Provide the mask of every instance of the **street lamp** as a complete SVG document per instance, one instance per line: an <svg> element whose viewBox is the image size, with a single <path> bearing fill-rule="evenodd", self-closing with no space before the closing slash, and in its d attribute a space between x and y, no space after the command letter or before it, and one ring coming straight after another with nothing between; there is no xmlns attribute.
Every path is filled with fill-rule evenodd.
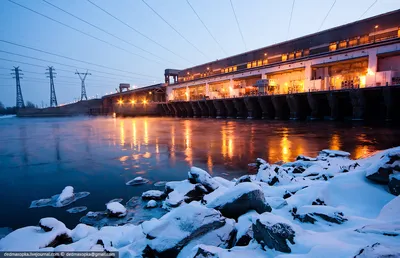
<svg viewBox="0 0 400 258"><path fill-rule="evenodd" d="M376 31L379 27L379 25L375 25L374 28L374 44L376 40Z"/></svg>

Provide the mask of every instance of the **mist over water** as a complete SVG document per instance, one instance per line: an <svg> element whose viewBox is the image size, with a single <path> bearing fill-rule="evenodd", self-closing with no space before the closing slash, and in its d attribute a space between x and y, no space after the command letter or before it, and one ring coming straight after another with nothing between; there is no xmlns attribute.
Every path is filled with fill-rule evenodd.
<svg viewBox="0 0 400 258"><path fill-rule="evenodd" d="M350 152L353 158L359 158L380 150L400 145L400 127L382 124L374 125L322 121L318 122L265 121L203 119L153 118L142 117L134 118L99 118L76 117L72 118L42 118L28 119L18 118L0 119L0 227L11 227L15 229L23 226L36 225L41 217L54 217L62 221L70 228L75 226L83 215L88 211L105 211L105 203L114 198L123 198L123 203L149 189L163 190L163 186L153 186L158 181L185 180L189 166L197 166L206 170L213 176L221 176L231 179L247 173L247 164L253 162L258 156L272 162L293 160L300 154L315 156L322 149L340 149ZM29 209L31 201L50 197L61 192L66 185L74 186L76 192L89 191L90 195L66 207L60 208L49 207ZM150 180L149 184L137 186L128 186L124 184L139 175ZM86 212L70 214L65 210L77 206L88 206Z"/></svg>

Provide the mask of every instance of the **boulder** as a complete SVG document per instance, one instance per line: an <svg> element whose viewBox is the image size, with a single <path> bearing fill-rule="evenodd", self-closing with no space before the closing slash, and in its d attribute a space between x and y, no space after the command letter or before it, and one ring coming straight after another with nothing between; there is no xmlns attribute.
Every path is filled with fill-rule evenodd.
<svg viewBox="0 0 400 258"><path fill-rule="evenodd" d="M286 253L290 253L291 249L288 244L288 240L291 244L295 244L294 240L295 236L295 232L289 223L284 222L278 217L276 215L268 214L268 216L262 216L254 222L252 226L254 234L254 239L264 247L264 249L266 245L269 249L274 249L278 251Z"/></svg>
<svg viewBox="0 0 400 258"><path fill-rule="evenodd" d="M225 225L226 221L219 211L212 209L210 209L196 202L191 203L174 209L159 219L154 219L142 223L143 232L148 240L148 246L154 256L159 257L176 257L182 248L194 239L216 229L220 228Z"/></svg>
<svg viewBox="0 0 400 258"><path fill-rule="evenodd" d="M142 199L147 200L160 200L165 198L166 196L166 195L163 191L155 190L149 190L147 191L142 193Z"/></svg>
<svg viewBox="0 0 400 258"><path fill-rule="evenodd" d="M395 151L389 150L381 156L380 156L378 160L374 161L370 166L366 168L366 177L370 180L380 184L388 184L390 180L389 176L394 173L398 173L397 169L399 168L400 160L400 153L397 153L396 149Z"/></svg>
<svg viewBox="0 0 400 258"><path fill-rule="evenodd" d="M188 192L184 195L184 201L187 203L189 203L193 201L200 201L203 199L204 195L208 193L207 189L201 184L199 183L197 184L195 184L194 189Z"/></svg>
<svg viewBox="0 0 400 258"><path fill-rule="evenodd" d="M387 246L380 243L374 243L363 248L353 257L356 258L393 258L400 257L400 248L397 244L397 246Z"/></svg>
<svg viewBox="0 0 400 258"><path fill-rule="evenodd" d="M258 217L258 213L254 211L251 211L243 215L238 218L238 221L235 226L237 231L234 241L234 246L247 246L253 238L253 231L252 227L253 219L255 219Z"/></svg>
<svg viewBox="0 0 400 258"><path fill-rule="evenodd" d="M118 218L126 216L127 212L127 210L123 205L118 202L112 202L106 204L107 208L107 213L109 217L114 217Z"/></svg>
<svg viewBox="0 0 400 258"><path fill-rule="evenodd" d="M306 205L299 208L300 209L294 208L292 210L292 214L294 218L302 222L315 224L313 223L319 219L322 219L328 222L337 224L341 224L347 220L341 211L333 207L321 205Z"/></svg>
<svg viewBox="0 0 400 258"><path fill-rule="evenodd" d="M240 183L247 182L252 182L252 181L249 175L243 175L245 176L241 176L238 180L237 178L236 185Z"/></svg>
<svg viewBox="0 0 400 258"><path fill-rule="evenodd" d="M175 208L181 205L181 204L185 199L187 194L192 191L199 191L194 189L196 189L196 184L193 184L188 181L190 180L185 180L181 181L178 181L168 182L165 187L165 191L167 194L164 204L165 209ZM190 193L194 195L194 192Z"/></svg>
<svg viewBox="0 0 400 258"><path fill-rule="evenodd" d="M226 217L236 219L241 215L246 213L250 210L254 210L260 213L269 212L273 209L265 202L264 194L259 185L252 183L246 182L237 185L227 190L223 195L217 197L207 204L207 207L216 209L220 211Z"/></svg>
<svg viewBox="0 0 400 258"><path fill-rule="evenodd" d="M396 173L389 176L389 180L388 187L391 194L398 196L400 195L400 173Z"/></svg>
<svg viewBox="0 0 400 258"><path fill-rule="evenodd" d="M218 182L213 179L207 172L199 168L195 167L191 167L190 171L188 173L188 178L191 183L196 184L194 183L199 183L203 185L209 192L211 192L218 188L219 186Z"/></svg>
<svg viewBox="0 0 400 258"><path fill-rule="evenodd" d="M298 155L296 158L296 162L297 160L306 161L317 161L317 158L313 158L306 156L302 155Z"/></svg>

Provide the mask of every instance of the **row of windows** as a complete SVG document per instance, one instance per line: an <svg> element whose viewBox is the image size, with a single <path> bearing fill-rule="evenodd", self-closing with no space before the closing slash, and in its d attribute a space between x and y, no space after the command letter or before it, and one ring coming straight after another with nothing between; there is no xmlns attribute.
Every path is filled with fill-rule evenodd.
<svg viewBox="0 0 400 258"><path fill-rule="evenodd" d="M222 68L221 71L221 73L225 73L238 71L237 70L237 66L233 66L226 68Z"/></svg>
<svg viewBox="0 0 400 258"><path fill-rule="evenodd" d="M273 63L284 61L292 60L310 55L310 49L305 49L283 54L279 56L251 61L241 65L237 65L220 69L222 70L208 71L205 73L201 73L194 75L190 75L183 77L179 78L179 82L185 81L189 81L194 79L207 77L213 75L221 73L227 73L234 72L238 70L253 68L267 65ZM329 51L336 51L336 50L374 42L396 37L400 37L400 29L392 31L373 35L374 36L366 35L357 37L346 40L335 42L329 44ZM313 49L311 54L317 54L328 51L328 49L324 47L324 48ZM267 53L263 55L267 58Z"/></svg>

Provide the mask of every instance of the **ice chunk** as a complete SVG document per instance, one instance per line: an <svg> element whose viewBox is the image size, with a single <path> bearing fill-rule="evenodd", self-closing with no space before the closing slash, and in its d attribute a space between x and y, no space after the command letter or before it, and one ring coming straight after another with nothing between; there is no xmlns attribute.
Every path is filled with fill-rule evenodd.
<svg viewBox="0 0 400 258"><path fill-rule="evenodd" d="M127 182L126 185L131 186L140 185L145 184L149 182L149 180L141 177L137 177Z"/></svg>
<svg viewBox="0 0 400 258"><path fill-rule="evenodd" d="M63 190L61 194L59 194L55 195L50 198L36 200L31 202L31 204L29 208L36 208L48 206L59 207L63 207L68 205L76 201L89 195L91 193L87 192L82 192L74 193L73 191L73 187L69 186L68 186L63 189Z"/></svg>
<svg viewBox="0 0 400 258"><path fill-rule="evenodd" d="M88 209L87 208L86 206L77 206L79 207L75 207L68 209L67 208L67 212L72 213L77 213L82 212Z"/></svg>
<svg viewBox="0 0 400 258"><path fill-rule="evenodd" d="M165 186L165 184L168 182L164 181L159 181L155 183L154 182L154 186L158 187Z"/></svg>

